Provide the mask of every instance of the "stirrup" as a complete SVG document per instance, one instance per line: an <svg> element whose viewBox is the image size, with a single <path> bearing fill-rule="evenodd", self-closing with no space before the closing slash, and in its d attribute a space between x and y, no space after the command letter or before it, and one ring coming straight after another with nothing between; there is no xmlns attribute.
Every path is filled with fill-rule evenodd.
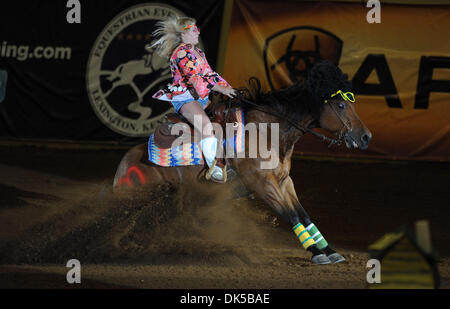
<svg viewBox="0 0 450 309"><path fill-rule="evenodd" d="M216 158L213 163L206 173L205 176L206 180L210 180L217 183L226 183L227 179L227 175L226 170L227 170L227 166L225 163L224 167L217 166L222 169L222 172L223 180L218 180L214 178L211 176L215 166L216 166L217 160Z"/></svg>

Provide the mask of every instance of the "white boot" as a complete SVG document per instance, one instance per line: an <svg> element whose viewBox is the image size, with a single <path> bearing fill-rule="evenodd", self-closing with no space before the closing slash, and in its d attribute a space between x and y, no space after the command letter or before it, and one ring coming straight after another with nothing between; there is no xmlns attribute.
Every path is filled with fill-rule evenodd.
<svg viewBox="0 0 450 309"><path fill-rule="evenodd" d="M200 144L203 154L204 154L204 158L207 164L210 169L213 165L214 166L211 172L211 178L212 178L218 181L224 181L224 177L222 169L216 165L215 164L217 148L218 141L217 138L213 137L209 137L204 139L200 140Z"/></svg>

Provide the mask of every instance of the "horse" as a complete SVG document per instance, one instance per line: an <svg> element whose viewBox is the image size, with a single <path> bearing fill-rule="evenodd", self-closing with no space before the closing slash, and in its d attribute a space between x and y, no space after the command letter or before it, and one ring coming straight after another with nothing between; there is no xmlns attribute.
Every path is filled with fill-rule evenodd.
<svg viewBox="0 0 450 309"><path fill-rule="evenodd" d="M257 78L250 79L248 88L244 87L239 89L240 97L222 100L219 104L243 107L246 124L279 123L279 146L276 166L271 169L261 169L261 164L265 159L260 157L226 158L227 164L236 172L237 176L247 191L266 203L277 215L290 225L303 247L312 254L311 261L315 264L326 264L342 262L346 259L332 248L314 224L300 202L290 176L291 158L295 145L303 135L309 132L316 134L312 129L321 128L332 134L338 140L321 135L324 139L340 144L344 141L347 148L367 149L372 137L371 133L358 116L350 96L344 95L351 90L351 81L339 68L329 61L324 61L314 65L306 79L281 89L268 92L262 91L260 82ZM115 193L137 186L168 182L182 186L191 182L199 181L198 176L203 166L163 167L148 162L147 144L141 144L134 147L125 154L119 165L114 179L113 188ZM249 148L249 140L245 139L246 155ZM267 138L271 135L270 127L265 134Z"/></svg>

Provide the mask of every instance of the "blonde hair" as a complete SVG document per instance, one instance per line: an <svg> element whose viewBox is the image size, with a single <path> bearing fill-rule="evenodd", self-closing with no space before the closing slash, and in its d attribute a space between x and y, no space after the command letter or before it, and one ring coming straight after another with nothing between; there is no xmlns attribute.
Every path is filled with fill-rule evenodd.
<svg viewBox="0 0 450 309"><path fill-rule="evenodd" d="M195 18L176 16L176 15L168 18L168 19L160 21L156 23L156 29L153 33L153 36L159 36L159 38L151 44L151 47L156 47L156 53L163 58L169 59L172 54L174 50L181 42L181 34L186 31L184 28L189 25L197 23L196 22Z"/></svg>

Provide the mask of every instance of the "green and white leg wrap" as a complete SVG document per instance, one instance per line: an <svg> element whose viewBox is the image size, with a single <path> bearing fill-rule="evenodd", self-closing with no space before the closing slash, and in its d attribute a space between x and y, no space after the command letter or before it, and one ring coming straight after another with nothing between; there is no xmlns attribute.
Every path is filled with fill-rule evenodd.
<svg viewBox="0 0 450 309"><path fill-rule="evenodd" d="M314 240L318 248L321 250L326 247L328 246L328 243L327 242L316 226L315 227L314 223L311 223L306 229Z"/></svg>

